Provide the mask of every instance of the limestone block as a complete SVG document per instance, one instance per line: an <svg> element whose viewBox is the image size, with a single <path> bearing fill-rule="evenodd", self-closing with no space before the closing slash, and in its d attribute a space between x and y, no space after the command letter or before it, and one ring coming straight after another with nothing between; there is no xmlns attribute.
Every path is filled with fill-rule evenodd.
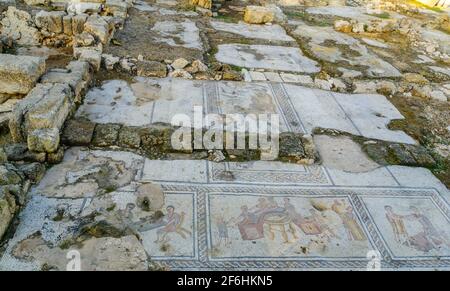
<svg viewBox="0 0 450 291"><path fill-rule="evenodd" d="M89 63L90 64L91 64L95 71L99 70L101 65L102 55L101 51L95 48L87 47L83 47L85 48L77 48L76 52L74 49L75 56L81 61L84 61Z"/></svg>
<svg viewBox="0 0 450 291"><path fill-rule="evenodd" d="M79 14L72 17L72 25L73 35L76 35L82 33L84 30L84 25L87 20L88 16L87 14Z"/></svg>
<svg viewBox="0 0 450 291"><path fill-rule="evenodd" d="M28 56L18 56L6 54L0 54L0 93L11 94L26 94L35 86L36 82L45 71L45 61L43 58Z"/></svg>
<svg viewBox="0 0 450 291"><path fill-rule="evenodd" d="M191 0L191 4L197 6L199 6L206 9L211 9L212 7L212 0Z"/></svg>
<svg viewBox="0 0 450 291"><path fill-rule="evenodd" d="M262 24L270 22L273 22L274 18L274 14L272 10L268 8L259 6L247 6L244 13L244 21L248 23L255 24Z"/></svg>
<svg viewBox="0 0 450 291"><path fill-rule="evenodd" d="M116 17L126 18L128 9L129 9L130 5L130 4L125 1L121 0L106 0L105 7L106 11L110 14Z"/></svg>
<svg viewBox="0 0 450 291"><path fill-rule="evenodd" d="M59 128L44 128L42 129L37 129L29 132L27 139L28 149L34 152L40 152L53 153L57 151L59 146L60 141Z"/></svg>
<svg viewBox="0 0 450 291"><path fill-rule="evenodd" d="M63 32L63 17L66 16L66 13L62 11L50 11L50 12L42 10L36 14L35 19L36 26L41 29L52 33L56 33L58 34Z"/></svg>
<svg viewBox="0 0 450 291"><path fill-rule="evenodd" d="M67 15L63 17L63 30L64 34L69 35L67 36L72 36L73 34L72 20L72 16L68 15Z"/></svg>
<svg viewBox="0 0 450 291"><path fill-rule="evenodd" d="M17 44L22 45L28 45L32 46L39 45L42 38L41 34L36 27L34 27L33 21L31 16L28 12L19 10L13 6L9 6L7 11L3 12L3 19L0 20L1 34L14 40Z"/></svg>
<svg viewBox="0 0 450 291"><path fill-rule="evenodd" d="M84 31L91 33L94 37L95 37L103 44L107 44L109 41L114 31L114 27L109 25L110 24L106 21L100 16L96 15L93 15L89 17L84 25Z"/></svg>
<svg viewBox="0 0 450 291"><path fill-rule="evenodd" d="M60 129L64 123L70 111L72 102L72 92L68 84L46 84L42 86L47 86L47 90L43 98L28 111L25 116L25 128L27 133L34 131L32 130L47 128L55 128Z"/></svg>
<svg viewBox="0 0 450 291"><path fill-rule="evenodd" d="M41 78L41 83L46 84L48 83L53 84L57 83L64 84L68 84L71 88L74 95L76 101L80 101L81 95L87 87L87 82L83 80L83 76L81 74L73 73L69 73L54 71L50 71Z"/></svg>

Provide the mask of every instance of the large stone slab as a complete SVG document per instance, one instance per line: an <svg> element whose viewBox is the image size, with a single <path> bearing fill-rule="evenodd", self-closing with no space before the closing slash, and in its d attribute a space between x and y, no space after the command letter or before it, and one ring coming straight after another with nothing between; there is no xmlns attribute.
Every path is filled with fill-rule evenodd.
<svg viewBox="0 0 450 291"><path fill-rule="evenodd" d="M286 32L281 26L276 24L268 26L269 25L253 25L242 22L236 23L232 23L216 21L211 21L212 27L216 30L227 32L240 35L246 38L254 38L267 40L274 41L295 41L293 38L286 34Z"/></svg>
<svg viewBox="0 0 450 291"><path fill-rule="evenodd" d="M45 59L43 58L27 56L18 56L6 54L0 54L0 93L11 94L27 94L35 85L40 76L45 73Z"/></svg>
<svg viewBox="0 0 450 291"><path fill-rule="evenodd" d="M400 77L401 75L398 69L372 52L357 39L343 33L337 32L332 27L310 26L301 22L293 32L293 34L306 40L312 54L323 61L335 63L340 62L347 62L351 65L357 67L364 67L365 74L370 77ZM329 43L331 42L335 43L335 45Z"/></svg>
<svg viewBox="0 0 450 291"><path fill-rule="evenodd" d="M197 28L196 23L188 19L178 22L169 20L163 21L159 21L155 23L151 30L155 32L158 36L153 39L157 42L165 43L171 46L180 46L191 49L203 50L203 45L200 38L198 26Z"/></svg>
<svg viewBox="0 0 450 291"><path fill-rule="evenodd" d="M227 44L226 44L218 45L218 52L215 56L218 61L236 66L248 68L256 68L272 70L308 73L316 73L320 71L320 67L317 62L306 57L299 48L291 47L260 45Z"/></svg>

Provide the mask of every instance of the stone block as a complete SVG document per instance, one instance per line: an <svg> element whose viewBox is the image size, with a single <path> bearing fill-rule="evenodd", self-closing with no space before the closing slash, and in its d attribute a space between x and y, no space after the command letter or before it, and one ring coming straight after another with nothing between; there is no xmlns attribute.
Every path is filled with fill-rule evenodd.
<svg viewBox="0 0 450 291"><path fill-rule="evenodd" d="M244 21L248 23L255 24L262 24L270 22L273 22L274 18L274 14L272 10L268 8L260 6L247 6L244 12Z"/></svg>
<svg viewBox="0 0 450 291"><path fill-rule="evenodd" d="M40 76L44 73L46 68L45 61L43 58L28 56L18 56L6 54L0 54L0 94L4 93L7 94L27 94L35 85Z"/></svg>

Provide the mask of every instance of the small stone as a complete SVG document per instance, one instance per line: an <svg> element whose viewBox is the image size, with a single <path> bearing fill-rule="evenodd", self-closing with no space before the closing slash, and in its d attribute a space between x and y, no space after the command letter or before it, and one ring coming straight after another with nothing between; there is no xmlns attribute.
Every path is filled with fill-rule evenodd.
<svg viewBox="0 0 450 291"><path fill-rule="evenodd" d="M196 61L193 61L190 67L192 68L192 72L191 73L203 72L207 72L208 68L208 66L203 63L203 62L199 60L194 60Z"/></svg>
<svg viewBox="0 0 450 291"><path fill-rule="evenodd" d="M102 60L104 67L108 70L113 70L115 65L119 63L120 61L120 57L116 57L110 54L102 54Z"/></svg>
<svg viewBox="0 0 450 291"><path fill-rule="evenodd" d="M341 32L348 33L352 32L353 28L351 23L347 21L343 20L338 20L334 22L334 26L335 30Z"/></svg>
<svg viewBox="0 0 450 291"><path fill-rule="evenodd" d="M185 70L178 69L169 73L169 77L176 78L193 79L193 76Z"/></svg>
<svg viewBox="0 0 450 291"><path fill-rule="evenodd" d="M138 61L136 65L137 69L137 74L138 76L147 77L155 77L162 78L166 77L167 73L167 68L165 64L159 62L153 61Z"/></svg>
<svg viewBox="0 0 450 291"><path fill-rule="evenodd" d="M224 72L223 71L222 79L224 80L237 81L241 81L242 79L242 78L241 74L233 70L228 70Z"/></svg>
<svg viewBox="0 0 450 291"><path fill-rule="evenodd" d="M406 73L404 74L403 75L403 80L409 83L414 83L424 85L429 83L429 81L423 76L419 74L413 73Z"/></svg>
<svg viewBox="0 0 450 291"><path fill-rule="evenodd" d="M47 162L50 164L59 164L57 163L63 162L62 161L64 157L64 149L61 147L59 147L57 151L52 153L48 153L47 156Z"/></svg>
<svg viewBox="0 0 450 291"><path fill-rule="evenodd" d="M244 15L244 21L251 24L262 24L272 22L274 21L274 14L272 10L268 8L260 6L248 6L245 8Z"/></svg>
<svg viewBox="0 0 450 291"><path fill-rule="evenodd" d="M98 124L95 128L94 133L94 137L91 143L95 146L104 147L116 145L117 143L119 132L121 126L116 124Z"/></svg>
<svg viewBox="0 0 450 291"><path fill-rule="evenodd" d="M26 164L19 166L19 170L24 174L26 178L30 180L34 183L38 183L43 177L45 173L46 168L45 168L44 164L35 162L36 163Z"/></svg>
<svg viewBox="0 0 450 291"><path fill-rule="evenodd" d="M87 120L81 120L73 119L67 121L62 135L62 142L67 145L72 146L86 146L90 145L94 133L95 127L95 123Z"/></svg>
<svg viewBox="0 0 450 291"><path fill-rule="evenodd" d="M180 70L185 68L189 63L186 59L182 58L178 58L180 59L176 59L171 65L175 70Z"/></svg>

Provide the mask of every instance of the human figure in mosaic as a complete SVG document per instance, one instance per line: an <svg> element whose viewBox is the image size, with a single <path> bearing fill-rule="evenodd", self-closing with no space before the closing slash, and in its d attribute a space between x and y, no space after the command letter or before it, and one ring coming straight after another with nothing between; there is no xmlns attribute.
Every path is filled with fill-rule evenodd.
<svg viewBox="0 0 450 291"><path fill-rule="evenodd" d="M243 205L241 208L241 213L236 220L238 221L237 225L240 232L243 240L252 240L259 239L264 237L263 222L260 218L261 216L249 211L248 205Z"/></svg>
<svg viewBox="0 0 450 291"><path fill-rule="evenodd" d="M311 215L310 217L314 222L317 226L320 231L321 235L322 233L328 241L331 241L331 238L339 238L339 237L327 223L326 221L320 212L313 208L311 209L310 210Z"/></svg>
<svg viewBox="0 0 450 291"><path fill-rule="evenodd" d="M445 245L449 247L449 244L444 237L444 235L440 233L427 216L421 213L421 212L416 206L411 206L410 209L412 213L403 217L408 220L417 222L421 225L422 229L420 232L410 238L411 244L416 247L416 249L427 252L433 249L440 249L438 248Z"/></svg>
<svg viewBox="0 0 450 291"><path fill-rule="evenodd" d="M395 213L393 210L392 206L386 204L385 209L386 213L386 217L390 224L392 228L394 235L394 237L397 242L401 244L410 245L409 240L409 236L403 220L404 216Z"/></svg>
<svg viewBox="0 0 450 291"><path fill-rule="evenodd" d="M191 232L182 226L184 221L185 213L183 212L179 214L175 212L175 207L170 205L166 208L167 214L163 227L157 231L157 239L154 243L162 242L166 241L166 238L169 233L176 233L180 235L184 240L186 237L186 235L191 235Z"/></svg>
<svg viewBox="0 0 450 291"><path fill-rule="evenodd" d="M216 224L218 232L219 239L218 243L219 247L222 243L223 242L225 246L231 244L231 241L228 234L228 225L230 222L231 221L226 221L223 215L221 213L216 219Z"/></svg>
<svg viewBox="0 0 450 291"><path fill-rule="evenodd" d="M350 241L365 241L366 237L353 212L353 207L350 205L347 206L344 200L338 201L340 200L335 200L331 208L341 219L346 230L347 236Z"/></svg>

